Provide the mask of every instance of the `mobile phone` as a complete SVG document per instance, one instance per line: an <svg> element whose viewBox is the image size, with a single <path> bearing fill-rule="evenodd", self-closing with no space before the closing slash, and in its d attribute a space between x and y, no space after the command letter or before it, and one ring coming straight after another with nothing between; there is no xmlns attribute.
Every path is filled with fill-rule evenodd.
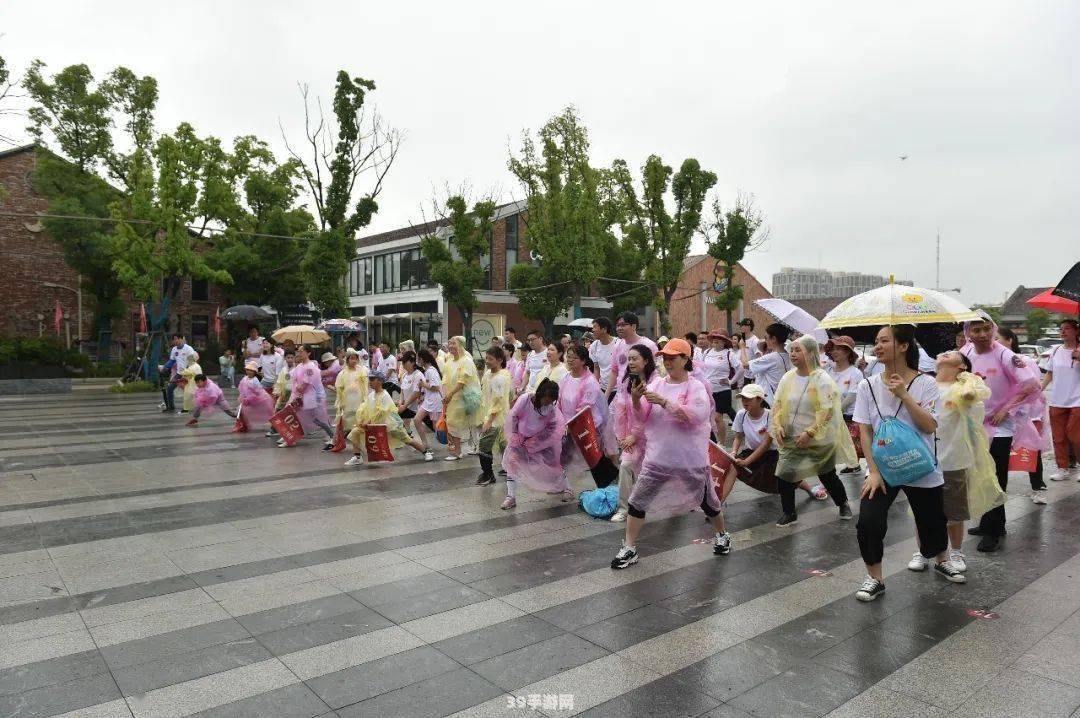
<svg viewBox="0 0 1080 718"><path fill-rule="evenodd" d="M641 380L639 375L635 373L628 374L629 378L629 385L631 389L641 383Z"/></svg>

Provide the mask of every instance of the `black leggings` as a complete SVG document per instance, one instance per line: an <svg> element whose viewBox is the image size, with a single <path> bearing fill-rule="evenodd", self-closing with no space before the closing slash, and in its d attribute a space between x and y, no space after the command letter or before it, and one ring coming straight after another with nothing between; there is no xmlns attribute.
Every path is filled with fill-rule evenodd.
<svg viewBox="0 0 1080 718"><path fill-rule="evenodd" d="M1012 441L1012 437L995 437L990 441L989 452L994 461L997 479L1002 490L1006 490L1008 482L1008 467ZM1005 534L1006 515L1004 506L998 506L983 514L979 524L980 528L985 535L1001 537Z"/></svg>
<svg viewBox="0 0 1080 718"><path fill-rule="evenodd" d="M870 566L881 563L884 551L884 540L888 526L887 516L889 508L901 490L905 493L915 520L921 555L929 559L937 556L948 547L947 523L943 503L943 485L932 488L921 488L908 486L892 487L886 486L885 491L876 493L873 498L863 498L860 505L860 513L857 524L857 535L863 562Z"/></svg>
<svg viewBox="0 0 1080 718"><path fill-rule="evenodd" d="M836 506L841 506L848 501L845 486L838 477L834 468L818 477ZM786 514L796 514L795 499L797 484L779 478L777 482L781 499L782 511Z"/></svg>
<svg viewBox="0 0 1080 718"><path fill-rule="evenodd" d="M700 507L707 517L711 519L718 515L720 511L715 510L709 505L707 500L708 492L711 488L707 483ZM646 514L645 511L638 509L630 502L627 508L628 515L640 519L644 519Z"/></svg>

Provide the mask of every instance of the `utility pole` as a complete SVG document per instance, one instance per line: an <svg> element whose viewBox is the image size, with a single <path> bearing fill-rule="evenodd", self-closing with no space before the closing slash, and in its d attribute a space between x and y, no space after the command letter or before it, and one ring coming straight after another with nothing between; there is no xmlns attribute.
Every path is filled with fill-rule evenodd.
<svg viewBox="0 0 1080 718"><path fill-rule="evenodd" d="M940 279L940 230L938 228L936 238L936 263L935 286L935 290L940 291L941 286Z"/></svg>

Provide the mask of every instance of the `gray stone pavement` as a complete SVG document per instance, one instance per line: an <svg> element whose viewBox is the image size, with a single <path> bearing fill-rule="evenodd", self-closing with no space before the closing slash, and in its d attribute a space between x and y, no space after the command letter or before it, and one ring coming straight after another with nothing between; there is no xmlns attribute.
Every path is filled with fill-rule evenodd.
<svg viewBox="0 0 1080 718"><path fill-rule="evenodd" d="M621 539L621 526L593 519L552 497L522 492L515 512L499 511L504 487L476 488L474 461L425 463L404 452L394 465L346 470L343 455L323 454L314 438L291 450L278 450L261 434L234 435L220 413L189 430L181 417L158 413L155 398L84 390L72 396L0 398L0 716L162 717L167 716L647 716L1080 716L1080 483L1053 484L1048 506L1033 506L1025 477L1013 476L1005 548L990 557L968 552L969 584L955 585L905 569L914 546L912 521L902 500L892 509L886 556L888 593L873 604L857 604L852 595L864 575L851 523L838 521L833 506L803 498L796 527L777 529L777 500L739 486L726 512L735 550L727 557L713 557L701 513L649 520L639 543L641 562L621 573L607 567Z"/></svg>

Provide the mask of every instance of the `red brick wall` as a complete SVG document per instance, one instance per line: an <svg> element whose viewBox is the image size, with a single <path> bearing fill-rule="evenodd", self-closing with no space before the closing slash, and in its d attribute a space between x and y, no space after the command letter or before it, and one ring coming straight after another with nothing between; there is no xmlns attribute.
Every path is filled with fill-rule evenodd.
<svg viewBox="0 0 1080 718"><path fill-rule="evenodd" d="M77 289L79 275L65 263L62 249L43 232L30 229L40 227L34 218L0 216L0 251L6 276L0 283L0 335L38 336L40 323L36 316L43 315L45 334L55 336L53 318L56 300L70 316L73 341L77 333L76 295L69 291L41 286L46 281ZM36 152L32 149L0 157L0 210L23 213L46 211L48 202L33 191L33 174L36 162ZM93 309L93 300L84 291L84 331L88 331Z"/></svg>
<svg viewBox="0 0 1080 718"><path fill-rule="evenodd" d="M0 335L38 336L39 329L38 314L44 316L44 334L55 336L53 318L57 298L69 317L72 341L78 338L77 296L72 292L41 286L44 281L78 289L78 274L65 262L62 248L43 231L33 231L39 224L32 218L0 216L0 253L7 276L0 284ZM34 192L32 182L37 153L30 149L0 156L0 210L23 213L45 212L48 206L47 200ZM224 307L223 293L218 287L210 286L208 302L191 302L191 280L185 280L179 298L169 313L176 318L169 329L191 333L191 315L210 316L209 333L213 337L213 316L218 306ZM138 316L139 304L129 300L127 311L113 322L113 339L130 345L133 335L132 316ZM97 341L91 334L95 305L92 293L83 291L83 339Z"/></svg>
<svg viewBox="0 0 1080 718"><path fill-rule="evenodd" d="M689 332L699 332L703 329L727 329L727 315L712 304L715 261L707 257L694 264L684 272L680 281L680 288L673 298L671 310L672 336L682 336ZM753 300L769 298L773 295L740 264L736 266L735 283L744 288L743 315L733 312L732 317L733 324L744 316L748 316L754 320L756 326L755 333L762 337L762 328L773 321L767 313L753 305ZM699 292L702 281L708 284L709 290L705 294L707 304L706 315L707 327L701 327L701 308L702 296Z"/></svg>

